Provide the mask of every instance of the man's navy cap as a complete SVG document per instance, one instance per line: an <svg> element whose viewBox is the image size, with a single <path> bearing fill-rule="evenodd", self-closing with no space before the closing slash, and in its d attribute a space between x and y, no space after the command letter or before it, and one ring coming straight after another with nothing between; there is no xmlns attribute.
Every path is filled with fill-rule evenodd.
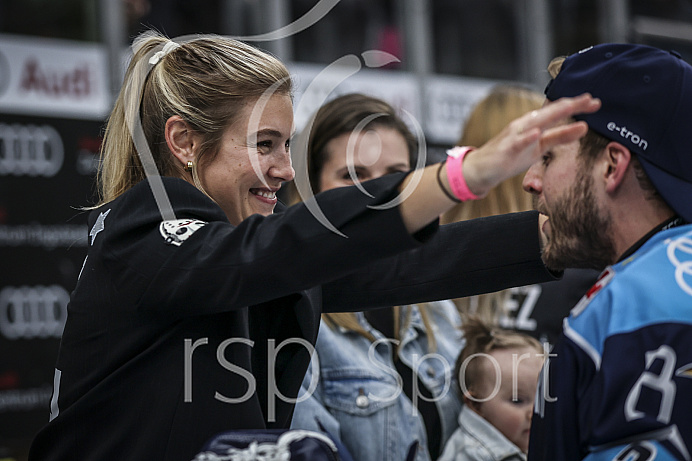
<svg viewBox="0 0 692 461"><path fill-rule="evenodd" d="M592 114L579 114L576 119L586 121L590 129L625 146L637 156L658 192L675 211L688 222L692 222L692 67L675 52L668 52L648 46L632 44L601 44L581 51L566 58L558 75L546 86L546 95L549 100L575 96L587 92L602 100L602 109Z"/></svg>

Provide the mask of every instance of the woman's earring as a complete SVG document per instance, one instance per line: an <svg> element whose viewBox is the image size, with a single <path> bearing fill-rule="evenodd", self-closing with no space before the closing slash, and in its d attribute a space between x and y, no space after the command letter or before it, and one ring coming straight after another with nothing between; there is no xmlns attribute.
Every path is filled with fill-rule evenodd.
<svg viewBox="0 0 692 461"><path fill-rule="evenodd" d="M184 167L185 171L191 172L193 168L194 165L192 161L188 161L186 166Z"/></svg>

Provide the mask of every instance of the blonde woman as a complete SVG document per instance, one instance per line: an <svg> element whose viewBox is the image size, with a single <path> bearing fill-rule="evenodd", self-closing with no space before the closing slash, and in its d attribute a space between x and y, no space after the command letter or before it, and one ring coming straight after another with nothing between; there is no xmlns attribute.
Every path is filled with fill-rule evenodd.
<svg viewBox="0 0 692 461"><path fill-rule="evenodd" d="M90 213L89 251L68 307L68 316L56 365L50 420L33 441L29 458L35 460L116 459L190 460L208 438L228 429L288 428L297 394L310 359L309 349L316 339L323 298L342 299L344 294L358 293L368 301L331 304L337 309L374 307L393 300L383 294L392 289L396 303L436 298L436 289L409 288L405 260L414 259L429 267L428 282L464 275L467 258L462 248L442 258L438 249L446 240L435 220L452 205L448 172L476 195L483 195L503 178L526 168L553 144L582 136L579 123L565 129L547 129L574 111L596 110L599 102L587 96L566 99L543 111L537 119L524 118L490 145L477 150L494 150L491 172L480 175L473 154L464 163L465 171L445 165L424 169L418 185L405 202L381 212L367 206L388 201L413 180L406 172L373 182L369 197L356 188L343 188L318 198L322 210L348 239L329 230L304 205L274 214L280 185L294 177L289 148L293 127L292 85L287 68L275 58L241 42L217 36L188 37L175 41L149 32L135 40L133 56L105 132L99 178L100 204ZM517 255L537 280L550 278L537 253L533 259ZM470 239L475 230L463 226L448 243ZM537 248L537 219L534 215L526 225ZM379 277L392 267L398 267L401 280ZM436 167L444 175L438 184Z"/></svg>

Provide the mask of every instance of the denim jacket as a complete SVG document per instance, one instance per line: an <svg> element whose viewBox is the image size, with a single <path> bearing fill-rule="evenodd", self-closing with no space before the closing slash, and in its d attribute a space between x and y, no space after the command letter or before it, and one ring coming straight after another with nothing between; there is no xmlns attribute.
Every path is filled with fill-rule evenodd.
<svg viewBox="0 0 692 461"><path fill-rule="evenodd" d="M422 417L417 409L422 399L409 399L404 392L392 358L392 347L398 346L369 325L362 313L357 313L360 323L374 335L377 341L372 342L361 335L339 328L333 329L321 323L316 348L319 365L317 372L311 365L298 398L305 398L313 378L314 393L296 405L292 427L319 431L321 426L343 443L355 459L362 461L404 461L410 446L418 440L417 461L429 461L426 432ZM429 303L430 320L436 333L437 351L430 353L423 323L417 306L406 306L401 309L401 325L405 325L406 312L412 309L410 325L402 335L399 358L412 369L433 397L440 417L442 429L441 447L455 430L461 405L455 390L454 363L463 345L462 335L458 327L460 322L456 308L450 300Z"/></svg>
<svg viewBox="0 0 692 461"><path fill-rule="evenodd" d="M515 445L486 420L465 405L459 415L459 427L448 441L438 461L526 461L526 455Z"/></svg>

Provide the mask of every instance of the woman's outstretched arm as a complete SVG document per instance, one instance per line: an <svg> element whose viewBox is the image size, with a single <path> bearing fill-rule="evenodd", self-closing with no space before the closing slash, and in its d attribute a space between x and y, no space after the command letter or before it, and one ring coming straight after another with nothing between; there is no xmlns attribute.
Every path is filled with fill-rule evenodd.
<svg viewBox="0 0 692 461"><path fill-rule="evenodd" d="M594 112L600 108L600 100L594 98L590 95L586 94L573 98L563 98L548 104L513 121L499 134L474 152L486 151L478 155L471 151L463 160L463 176L471 192L480 197L484 196L499 183L526 170L545 153L557 145L576 141L586 134L588 127L584 122L572 122L568 121L571 116L580 113ZM419 172L413 172L402 183L401 190L413 190L400 205L401 214L407 229L412 233L421 229L455 204L448 196L451 190L447 177L447 166L443 166L438 178L438 165L431 165ZM441 187L446 188L446 194Z"/></svg>

